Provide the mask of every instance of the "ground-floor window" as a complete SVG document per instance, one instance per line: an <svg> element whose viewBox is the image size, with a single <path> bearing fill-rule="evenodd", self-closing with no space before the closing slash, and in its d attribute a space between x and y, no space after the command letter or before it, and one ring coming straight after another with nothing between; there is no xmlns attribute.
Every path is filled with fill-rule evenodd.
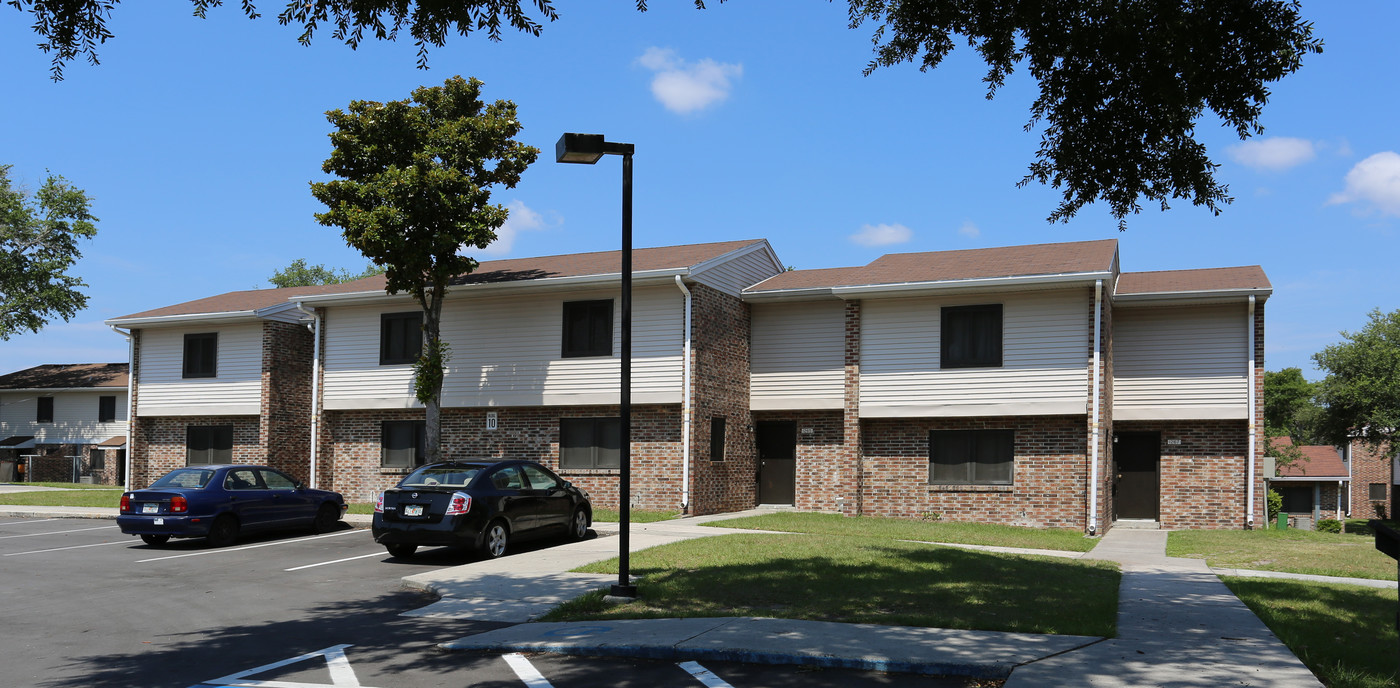
<svg viewBox="0 0 1400 688"><path fill-rule="evenodd" d="M90 449L89 454L89 465L90 469L96 471L105 469L105 452L101 449Z"/></svg>
<svg viewBox="0 0 1400 688"><path fill-rule="evenodd" d="M1278 491L1282 497L1282 511L1289 513L1311 513L1313 509L1314 489L1312 485L1296 485L1292 486L1280 486Z"/></svg>
<svg viewBox="0 0 1400 688"><path fill-rule="evenodd" d="M620 468L621 429L619 418L560 418L560 468L570 469Z"/></svg>
<svg viewBox="0 0 1400 688"><path fill-rule="evenodd" d="M232 463L233 425L221 425L219 426L188 426L186 443L187 451L187 465Z"/></svg>
<svg viewBox="0 0 1400 688"><path fill-rule="evenodd" d="M930 455L929 483L934 484L1011 484L1014 452L1014 430L935 430L930 432L929 447Z"/></svg>
<svg viewBox="0 0 1400 688"><path fill-rule="evenodd" d="M381 429L381 463L382 467L405 468L421 465L424 460L424 453L426 442L426 423L421 420L398 420L394 421L383 421Z"/></svg>

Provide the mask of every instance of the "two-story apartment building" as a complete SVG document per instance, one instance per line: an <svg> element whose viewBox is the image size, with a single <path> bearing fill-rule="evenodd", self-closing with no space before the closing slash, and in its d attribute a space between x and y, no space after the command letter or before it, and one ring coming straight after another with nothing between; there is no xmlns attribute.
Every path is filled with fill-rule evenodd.
<svg viewBox="0 0 1400 688"><path fill-rule="evenodd" d="M17 479L27 470L30 481L76 482L82 480L103 484L122 484L126 455L128 366L124 363L89 364L41 365L0 376L0 463L0 479Z"/></svg>
<svg viewBox="0 0 1400 688"><path fill-rule="evenodd" d="M786 271L765 240L639 249L634 252L633 339L633 506L701 514L788 503L797 509L1069 527L1098 533L1120 518L1178 527L1240 527L1262 518L1255 398L1262 383L1263 302L1272 291L1259 267L1155 273L1120 273L1116 240L890 255L862 267ZM367 501L422 459L423 412L411 389L422 319L412 298L385 294L382 276L340 285L240 292L115 319L135 339L133 447L144 480L183 462L236 459L266 461L357 501ZM617 502L620 254L615 251L487 262L451 284L441 328L450 350L442 396L444 457L523 457L550 465L609 507Z"/></svg>

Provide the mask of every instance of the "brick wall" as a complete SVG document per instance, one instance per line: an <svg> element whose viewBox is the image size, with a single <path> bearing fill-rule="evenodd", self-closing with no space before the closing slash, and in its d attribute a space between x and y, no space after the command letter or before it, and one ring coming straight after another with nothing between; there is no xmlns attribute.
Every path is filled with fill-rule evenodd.
<svg viewBox="0 0 1400 688"><path fill-rule="evenodd" d="M1244 527L1246 500L1248 428L1245 420L1191 420L1187 421L1119 421L1114 428L1119 432L1159 432L1161 437L1159 480L1160 510L1159 523L1165 529L1215 529ZM1179 439L1180 444L1168 444ZM1256 523L1264 522L1261 515Z"/></svg>
<svg viewBox="0 0 1400 688"><path fill-rule="evenodd" d="M1099 339L1099 384L1097 392L1099 396L1098 432L1098 479L1096 492L1091 500L1095 502L1096 534L1104 533L1111 527L1114 508L1112 485L1112 440L1114 429L1113 414L1113 311L1110 296L1114 288L1113 281L1105 281L1100 309L1101 315ZM1092 363L1094 351L1093 332L1093 307L1089 314L1090 338L1087 354L1091 363L1087 388L1094 393ZM1091 421L1086 431L1092 443L1094 435L1091 415L1093 399L1086 399L1086 418Z"/></svg>
<svg viewBox="0 0 1400 688"><path fill-rule="evenodd" d="M1351 485L1351 517L1360 519L1395 518L1395 511L1392 507L1394 495L1391 471L1391 461L1384 454L1384 448L1374 448L1361 440L1351 440L1350 447L1352 480ZM1375 502L1370 499L1370 484L1380 484L1384 486L1385 499Z"/></svg>
<svg viewBox="0 0 1400 688"><path fill-rule="evenodd" d="M860 394L860 359L862 303L858 301L846 301L844 309L844 385L842 419L842 451L833 458L834 464L828 471L842 473L833 483L839 492L839 508L850 516L865 514L863 482L864 468L859 402ZM821 508L818 502L810 508ZM823 495L817 495L815 499L820 500ZM800 491L798 499L803 500Z"/></svg>
<svg viewBox="0 0 1400 688"><path fill-rule="evenodd" d="M1264 351L1265 329L1264 302L1258 302L1255 307L1254 322L1254 359L1253 382L1255 399L1255 411L1253 421L1253 429L1256 433L1254 453L1250 460L1253 464L1254 484L1248 487L1254 492L1254 506L1253 515L1255 527L1264 527L1267 514L1266 477L1263 473L1263 462L1266 443L1264 433L1264 376L1265 372ZM1242 528L1247 526L1245 518L1236 518L1232 524L1218 527ZM1243 430L1244 437L1242 441L1248 443L1250 428L1246 426ZM1242 511L1246 508L1244 503L1237 503ZM1247 448L1242 454L1248 454Z"/></svg>
<svg viewBox="0 0 1400 688"><path fill-rule="evenodd" d="M262 374L259 423L261 437L265 438L265 462L294 476L299 481L309 480L312 362L314 338L304 325L268 321L263 324L262 343Z"/></svg>
<svg viewBox="0 0 1400 688"><path fill-rule="evenodd" d="M187 461L186 439L188 426L212 426L233 425L232 463L262 463L266 454L258 416L181 416L143 417L136 432L133 433L133 443L141 447L140 461L133 460L133 486L143 488L168 471L185 466Z"/></svg>
<svg viewBox="0 0 1400 688"><path fill-rule="evenodd" d="M692 475L691 513L698 515L736 511L751 508L757 503L756 486L757 460L750 401L749 307L740 300L701 284L689 286L692 294L692 338L694 414L691 439ZM715 417L724 417L726 429L724 460L710 461L711 420Z"/></svg>
<svg viewBox="0 0 1400 688"><path fill-rule="evenodd" d="M855 473L851 458L854 454L854 447L846 439L843 411L837 410L823 411L754 411L755 422L768 421L790 421L796 423L797 435L795 451L795 508L806 511L841 512L854 515L855 497L853 491ZM812 429L812 434L804 434L803 429Z"/></svg>

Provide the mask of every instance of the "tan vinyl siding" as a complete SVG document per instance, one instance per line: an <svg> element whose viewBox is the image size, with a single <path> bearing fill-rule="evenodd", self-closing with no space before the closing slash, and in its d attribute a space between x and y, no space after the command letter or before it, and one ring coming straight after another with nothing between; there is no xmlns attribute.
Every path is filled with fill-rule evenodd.
<svg viewBox="0 0 1400 688"><path fill-rule="evenodd" d="M215 325L187 328L154 328L142 330L139 371L138 416L191 415L242 415L259 413L261 388L262 350L262 323ZM218 332L216 367L217 377L183 379L184 334Z"/></svg>
<svg viewBox="0 0 1400 688"><path fill-rule="evenodd" d="M596 404L617 403L619 397L621 313L615 290L534 296L449 299L444 306L442 335L452 351L442 395L444 407L484 406ZM402 311L380 307L342 307L331 309L327 318L325 405L332 409L371 408L405 408L414 406L411 365L378 366L379 313ZM633 300L633 401L640 403L679 403L680 392L683 304L681 291L671 286L635 290ZM613 356L562 358L563 302L615 298L613 322Z"/></svg>
<svg viewBox="0 0 1400 688"><path fill-rule="evenodd" d="M799 303L759 304L752 305L751 376L751 403L754 410L842 408L844 393L844 303L837 301Z"/></svg>
<svg viewBox="0 0 1400 688"><path fill-rule="evenodd" d="M778 269L765 250L759 249L704 270L695 275L695 281L733 296L739 296L741 291L779 273Z"/></svg>
<svg viewBox="0 0 1400 688"><path fill-rule="evenodd" d="M1123 420L1239 418L1247 417L1247 307L1242 304L1222 306L1116 308L1114 312L1114 418Z"/></svg>
<svg viewBox="0 0 1400 688"><path fill-rule="evenodd" d="M860 404L862 417L913 416L1021 415L1083 413L1087 403L1087 379L1092 303L1088 290L960 297L956 298L867 299L862 303ZM1003 366L992 368L940 369L939 331L941 306L1003 304Z"/></svg>
<svg viewBox="0 0 1400 688"><path fill-rule="evenodd" d="M77 444L96 443L126 433L126 389L112 389L100 392L59 390L51 393L39 392L21 392L0 394L0 437L18 436L34 436L39 443L72 443ZM37 423L37 399L42 396L54 397L54 423ZM98 423L99 399L103 396L113 396L116 400L116 421Z"/></svg>

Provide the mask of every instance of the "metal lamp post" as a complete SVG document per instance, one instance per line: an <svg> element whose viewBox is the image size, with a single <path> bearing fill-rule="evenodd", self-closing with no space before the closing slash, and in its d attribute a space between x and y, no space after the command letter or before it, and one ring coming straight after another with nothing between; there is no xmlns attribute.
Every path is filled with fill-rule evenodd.
<svg viewBox="0 0 1400 688"><path fill-rule="evenodd" d="M612 596L635 598L638 594L630 579L630 493L631 365L632 227L632 166L634 144L607 142L601 134L564 133L556 144L556 161L562 163L594 164L606 154L623 156L622 178L621 331L620 446L619 450L620 472L619 498L620 522L620 562L618 583L611 587Z"/></svg>

